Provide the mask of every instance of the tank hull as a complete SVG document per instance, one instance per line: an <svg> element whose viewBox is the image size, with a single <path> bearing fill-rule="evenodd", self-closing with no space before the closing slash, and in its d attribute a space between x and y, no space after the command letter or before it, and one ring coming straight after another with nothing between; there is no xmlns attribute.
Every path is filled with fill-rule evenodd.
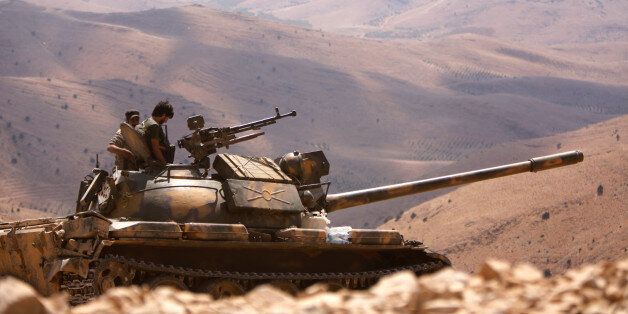
<svg viewBox="0 0 628 314"><path fill-rule="evenodd" d="M257 236L260 232L235 224L188 224L169 222L145 222L110 220L90 211L79 216L0 224L0 274L15 276L32 284L40 293L47 295L62 291L69 292L71 304L83 303L113 287L136 284L154 287L165 284L188 290L209 292L216 297L224 296L217 293L229 288L232 294L243 293L260 284L280 284L292 293L319 282L331 283L341 287L360 289L374 284L380 277L400 270L409 270L419 274L431 272L450 265L449 259L430 251L415 241L395 244L339 244L323 242L312 243L311 238L304 237L282 238L278 236L267 238ZM296 235L320 232L316 230L297 229ZM384 235L382 243L387 243L386 232L370 231Z"/></svg>
<svg viewBox="0 0 628 314"><path fill-rule="evenodd" d="M289 274L340 273L363 273L395 268L411 269L418 264L433 262L441 262L443 266L451 264L444 256L431 252L421 246L403 245L365 245L343 244L304 245L296 243L273 243L205 241L133 239L115 240L112 245L103 250L103 255L118 256L133 260L179 267L220 271L233 274L242 274L281 273L289 277Z"/></svg>

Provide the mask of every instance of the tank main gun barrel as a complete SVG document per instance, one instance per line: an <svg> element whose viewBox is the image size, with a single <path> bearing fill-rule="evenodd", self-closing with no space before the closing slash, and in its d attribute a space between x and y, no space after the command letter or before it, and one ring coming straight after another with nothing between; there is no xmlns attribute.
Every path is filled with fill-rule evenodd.
<svg viewBox="0 0 628 314"><path fill-rule="evenodd" d="M326 198L326 211L330 212L398 197L430 191L438 189L462 185L465 184L527 172L535 172L575 164L584 160L583 152L577 151L570 151L562 153L533 158L526 161L445 176L367 189L335 194L329 194Z"/></svg>

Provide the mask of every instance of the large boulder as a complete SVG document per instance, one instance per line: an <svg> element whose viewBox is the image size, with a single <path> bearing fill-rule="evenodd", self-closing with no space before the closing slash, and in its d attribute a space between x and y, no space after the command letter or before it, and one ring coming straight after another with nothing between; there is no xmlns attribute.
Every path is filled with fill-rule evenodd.
<svg viewBox="0 0 628 314"><path fill-rule="evenodd" d="M63 295L55 296L47 299L42 297L29 285L19 280L12 277L0 278L0 314L32 314L55 313L61 313L69 311L69 306L67 303L67 298Z"/></svg>

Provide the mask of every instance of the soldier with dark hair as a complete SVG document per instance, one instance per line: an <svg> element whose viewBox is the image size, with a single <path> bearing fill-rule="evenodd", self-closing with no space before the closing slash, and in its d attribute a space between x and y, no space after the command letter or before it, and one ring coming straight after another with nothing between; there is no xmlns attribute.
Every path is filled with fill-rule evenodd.
<svg viewBox="0 0 628 314"><path fill-rule="evenodd" d="M158 103L153 110L151 117L143 121L137 128L137 129L144 137L150 152L153 159L163 164L167 164L166 153L170 146L169 142L161 126L174 116L173 108L167 99Z"/></svg>
<svg viewBox="0 0 628 314"><path fill-rule="evenodd" d="M121 133L121 129L118 129L115 134L110 140L108 145L107 150L115 155L115 163L116 167L120 170L137 170L136 160L136 156L131 152ZM139 111L135 110L130 110L125 113L125 122L133 128L139 124Z"/></svg>

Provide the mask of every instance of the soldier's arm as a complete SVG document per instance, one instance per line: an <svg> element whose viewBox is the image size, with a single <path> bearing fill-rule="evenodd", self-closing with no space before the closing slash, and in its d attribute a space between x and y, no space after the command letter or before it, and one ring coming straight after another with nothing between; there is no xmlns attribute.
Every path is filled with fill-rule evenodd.
<svg viewBox="0 0 628 314"><path fill-rule="evenodd" d="M159 162L166 163L165 157L164 157L161 149L159 144L159 140L156 138L151 138L150 142L151 144L151 149L154 155Z"/></svg>
<svg viewBox="0 0 628 314"><path fill-rule="evenodd" d="M128 160L133 160L136 158L135 157L131 151L127 149L119 147L112 143L109 143L107 150L108 151L114 154L120 155L124 158Z"/></svg>

